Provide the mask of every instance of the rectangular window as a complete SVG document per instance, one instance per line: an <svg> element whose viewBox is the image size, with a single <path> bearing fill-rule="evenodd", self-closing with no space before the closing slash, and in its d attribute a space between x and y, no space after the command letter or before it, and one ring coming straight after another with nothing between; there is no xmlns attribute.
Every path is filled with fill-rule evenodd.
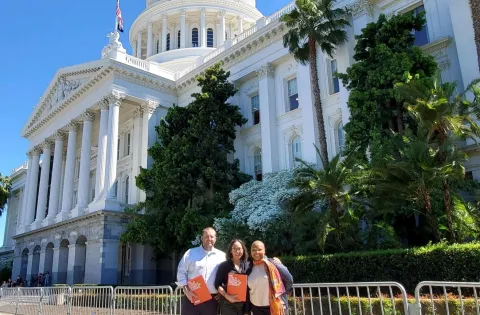
<svg viewBox="0 0 480 315"><path fill-rule="evenodd" d="M80 160L81 159L77 158L75 164L76 164L75 167L75 178L78 179L79 179L80 164Z"/></svg>
<svg viewBox="0 0 480 315"><path fill-rule="evenodd" d="M132 134L128 133L125 138L125 148L124 150L125 156L129 156L130 154L130 147L131 135Z"/></svg>
<svg viewBox="0 0 480 315"><path fill-rule="evenodd" d="M330 80L330 95L338 93L340 91L339 84L339 78L334 76L337 71L337 63L336 59L332 59L334 60L330 60L330 66L329 64L330 74L329 72Z"/></svg>
<svg viewBox="0 0 480 315"><path fill-rule="evenodd" d="M298 96L297 79L295 78L288 81L287 82L288 103L289 107L288 109L289 111L297 109L299 107Z"/></svg>
<svg viewBox="0 0 480 315"><path fill-rule="evenodd" d="M429 43L427 22L420 31L415 31L414 34L415 38L414 45L419 47L425 45ZM421 13L426 11L423 4L412 11L414 16L416 16Z"/></svg>
<svg viewBox="0 0 480 315"><path fill-rule="evenodd" d="M117 145L117 160L121 159L120 158L120 138L118 138Z"/></svg>
<svg viewBox="0 0 480 315"><path fill-rule="evenodd" d="M73 201L72 202L74 207L76 206L77 202L77 191L74 191L73 194L73 198L72 196Z"/></svg>
<svg viewBox="0 0 480 315"><path fill-rule="evenodd" d="M472 171L469 171L465 172L465 180L473 180L473 173Z"/></svg>
<svg viewBox="0 0 480 315"><path fill-rule="evenodd" d="M252 115L253 121L253 125L259 124L260 122L260 112L259 101L259 97L260 96L256 95L252 97L251 98Z"/></svg>

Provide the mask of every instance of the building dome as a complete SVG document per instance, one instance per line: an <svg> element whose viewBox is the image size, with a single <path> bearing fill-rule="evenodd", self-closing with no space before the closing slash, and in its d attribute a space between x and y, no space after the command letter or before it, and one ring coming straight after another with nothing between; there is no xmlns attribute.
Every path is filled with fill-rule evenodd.
<svg viewBox="0 0 480 315"><path fill-rule="evenodd" d="M138 58L160 63L164 67L174 71L180 71L194 64L199 57L207 55L211 52L220 47L254 25L263 16L255 7L255 0L146 0L146 8L134 22L129 34L131 44L134 50L134 55Z"/></svg>

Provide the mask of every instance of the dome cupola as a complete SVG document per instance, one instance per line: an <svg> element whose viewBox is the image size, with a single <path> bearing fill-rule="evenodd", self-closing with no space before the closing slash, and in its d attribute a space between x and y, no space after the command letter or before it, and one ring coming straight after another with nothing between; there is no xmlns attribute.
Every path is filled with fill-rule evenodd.
<svg viewBox="0 0 480 315"><path fill-rule="evenodd" d="M251 27L263 16L255 7L255 0L146 0L146 8L134 22L129 34L130 38L130 43L134 49L134 55L138 58L156 62L173 71L180 71L192 65L198 57L206 55Z"/></svg>

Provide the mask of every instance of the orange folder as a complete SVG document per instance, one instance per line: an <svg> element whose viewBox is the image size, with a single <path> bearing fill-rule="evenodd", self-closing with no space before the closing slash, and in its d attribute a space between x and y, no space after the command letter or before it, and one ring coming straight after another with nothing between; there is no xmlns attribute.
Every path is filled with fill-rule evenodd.
<svg viewBox="0 0 480 315"><path fill-rule="evenodd" d="M191 279L187 281L188 288L191 292L195 293L196 297L193 297L193 299L194 305L198 305L212 299L212 297L210 293L206 283L203 277L202 276L198 276Z"/></svg>
<svg viewBox="0 0 480 315"><path fill-rule="evenodd" d="M247 284L247 275L241 274L239 274L229 273L228 278L227 289L227 293L230 295L235 295L238 300L242 302L246 302Z"/></svg>

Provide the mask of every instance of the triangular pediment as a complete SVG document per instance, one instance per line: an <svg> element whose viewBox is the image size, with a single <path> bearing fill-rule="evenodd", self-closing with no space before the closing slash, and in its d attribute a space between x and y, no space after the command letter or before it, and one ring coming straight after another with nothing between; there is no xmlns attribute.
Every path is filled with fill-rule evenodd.
<svg viewBox="0 0 480 315"><path fill-rule="evenodd" d="M104 64L101 60L80 65L59 69L52 80L30 116L22 131L23 134L38 122L49 116L53 112L76 91L81 88L86 83L92 80L99 71L103 68Z"/></svg>

